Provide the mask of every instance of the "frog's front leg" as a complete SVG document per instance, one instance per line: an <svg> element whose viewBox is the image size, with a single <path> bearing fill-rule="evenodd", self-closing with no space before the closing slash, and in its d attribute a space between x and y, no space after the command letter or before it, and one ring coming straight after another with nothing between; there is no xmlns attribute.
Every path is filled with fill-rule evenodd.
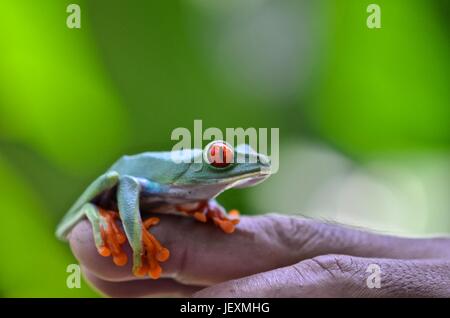
<svg viewBox="0 0 450 318"><path fill-rule="evenodd" d="M239 212L236 210L230 210L227 214L226 210L213 199L210 200L198 202L196 206L192 207L188 207L181 205L176 206L177 210L193 216L197 220L201 222L205 223L210 219L226 233L233 233L237 224L239 223Z"/></svg>
<svg viewBox="0 0 450 318"><path fill-rule="evenodd" d="M133 273L138 276L147 274L152 278L156 279L160 277L162 271L159 262L165 262L169 257L169 251L164 247L160 243L152 234L147 231L150 226L155 225L159 222L159 218L153 217L148 219L143 223L140 216L139 202L141 186L138 180L130 176L125 176L120 178L117 194L117 199L119 212L126 235L133 251Z"/></svg>

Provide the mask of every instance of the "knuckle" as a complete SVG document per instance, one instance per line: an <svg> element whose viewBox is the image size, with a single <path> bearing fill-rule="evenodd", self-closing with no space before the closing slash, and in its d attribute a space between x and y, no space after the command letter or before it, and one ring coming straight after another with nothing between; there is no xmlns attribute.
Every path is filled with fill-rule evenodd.
<svg viewBox="0 0 450 318"><path fill-rule="evenodd" d="M311 295L316 295L320 297L345 297L352 296L356 286L353 286L351 278L353 274L352 265L353 260L350 256L336 255L322 255L305 260L291 267L296 271L296 274L303 289L308 291Z"/></svg>
<svg viewBox="0 0 450 318"><path fill-rule="evenodd" d="M354 272L354 262L351 256L341 255L322 255L317 257L310 259L311 264L316 270L321 271L328 274L333 278L338 279L344 278Z"/></svg>
<svg viewBox="0 0 450 318"><path fill-rule="evenodd" d="M317 229L310 220L303 218L292 216L284 216L273 214L267 216L268 224L270 224L269 228L273 231L272 236L277 238L280 245L291 247L293 251L302 251L302 254L307 254L307 250L311 250L312 246L316 240L315 239L317 233Z"/></svg>

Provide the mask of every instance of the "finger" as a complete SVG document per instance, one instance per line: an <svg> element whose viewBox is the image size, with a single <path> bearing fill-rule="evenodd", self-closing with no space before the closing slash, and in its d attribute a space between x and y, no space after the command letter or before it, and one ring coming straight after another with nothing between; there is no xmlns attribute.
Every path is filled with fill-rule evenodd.
<svg viewBox="0 0 450 318"><path fill-rule="evenodd" d="M169 260L161 264L163 268L163 277L170 277L186 284L201 285L206 285L279 267L294 263L298 260L298 251L285 244L285 232L280 229L288 226L288 218L280 217L274 217L242 218L241 222L233 234L226 234L212 224L200 224L189 218L178 216L163 216L159 225L152 228L152 232L171 252ZM74 254L79 262L100 278L111 281L120 281L136 279L132 274L130 262L122 267L115 266L110 258L99 256L93 240L92 229L88 221L81 221L73 230L70 236L70 244ZM128 259L132 259L130 247L124 245L124 250L128 255ZM283 232L282 236L278 235L279 231Z"/></svg>
<svg viewBox="0 0 450 318"><path fill-rule="evenodd" d="M162 216L160 224L152 228L152 233L172 252L169 260L162 264L164 276L173 278L187 284L207 285L278 268L293 264L305 259L327 254L341 254L366 257L399 258L427 258L449 256L450 239L413 239L385 236L307 219L273 215L253 217L243 217L234 234L226 234L210 224L202 224L184 216ZM128 280L134 278L131 273L131 263L124 267L115 267L109 259L98 255L93 242L91 226L86 220L78 224L71 233L70 242L74 253L78 260L98 276L107 280ZM130 250L127 246L126 250L131 260Z"/></svg>
<svg viewBox="0 0 450 318"><path fill-rule="evenodd" d="M326 255L303 261L294 265L218 284L204 289L196 293L193 297L313 297L450 297L450 261L436 260L404 260L382 259L370 259L339 255Z"/></svg>
<svg viewBox="0 0 450 318"><path fill-rule="evenodd" d="M113 297L190 297L192 294L201 289L201 287L185 285L179 283L171 279L147 280L138 280L123 282L114 282L106 281L98 277L87 269L83 267L83 272L84 276L91 286L100 293L106 296Z"/></svg>
<svg viewBox="0 0 450 318"><path fill-rule="evenodd" d="M132 265L129 260L125 266L115 266L110 257L104 257L99 255L94 241L91 224L86 220L84 220L77 224L70 234L69 241L71 248L75 256L85 269L100 279L107 281L115 282L129 280L136 280L140 278L131 275L132 269ZM128 260L132 259L131 254L131 248L127 243L122 246L128 257Z"/></svg>
<svg viewBox="0 0 450 318"><path fill-rule="evenodd" d="M330 222L322 222L317 220L307 219L296 219L294 227L297 231L294 236L301 245L301 253L304 259L310 258L321 255L332 254L353 255L351 256L384 258L403 259L418 259L441 258L450 259L450 237L410 238L399 237L390 235L385 235Z"/></svg>

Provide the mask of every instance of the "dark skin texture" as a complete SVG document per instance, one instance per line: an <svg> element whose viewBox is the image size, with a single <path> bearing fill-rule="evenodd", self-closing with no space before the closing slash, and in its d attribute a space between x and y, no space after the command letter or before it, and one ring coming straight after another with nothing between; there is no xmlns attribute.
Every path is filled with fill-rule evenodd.
<svg viewBox="0 0 450 318"><path fill-rule="evenodd" d="M122 267L115 266L110 258L100 256L95 249L90 223L84 220L75 227L69 237L72 250L82 267L85 277L93 287L106 296L117 297L162 297L167 296L190 297L450 297L450 237L413 239L382 235L338 225L302 218L271 214L263 216L243 217L234 234L225 234L212 224L202 224L184 216L162 216L160 224L150 230L171 252L170 260L162 264L163 274L162 279L138 278L132 275L130 262ZM366 271L370 264L377 264L381 269L381 288L368 288L366 282L371 273ZM131 260L131 250L128 245L125 249Z"/></svg>

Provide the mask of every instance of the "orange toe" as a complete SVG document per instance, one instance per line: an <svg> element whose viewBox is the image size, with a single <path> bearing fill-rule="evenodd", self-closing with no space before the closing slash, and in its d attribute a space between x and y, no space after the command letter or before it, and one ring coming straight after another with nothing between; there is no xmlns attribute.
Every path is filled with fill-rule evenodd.
<svg viewBox="0 0 450 318"><path fill-rule="evenodd" d="M207 218L205 214L206 213L200 212L195 212L193 215L195 219L199 221L204 223L207 222Z"/></svg>
<svg viewBox="0 0 450 318"><path fill-rule="evenodd" d="M120 253L120 254L113 256L113 262L118 266L123 266L127 263L128 259L127 255L124 253Z"/></svg>
<svg viewBox="0 0 450 318"><path fill-rule="evenodd" d="M110 249L105 246L102 246L98 248L98 251L101 256L107 257L111 255L111 253Z"/></svg>
<svg viewBox="0 0 450 318"><path fill-rule="evenodd" d="M162 274L162 270L161 266L157 263L155 263L150 269L148 273L149 277L153 279L157 279L160 278L161 274Z"/></svg>
<svg viewBox="0 0 450 318"><path fill-rule="evenodd" d="M168 249L166 248L162 248L156 255L156 259L160 262L164 262L169 259L170 255L170 253Z"/></svg>
<svg viewBox="0 0 450 318"><path fill-rule="evenodd" d="M135 276L144 276L148 273L149 269L146 265L141 265L141 266L137 268L135 272L134 271Z"/></svg>
<svg viewBox="0 0 450 318"><path fill-rule="evenodd" d="M231 219L230 221L235 225L239 224L240 223L240 219Z"/></svg>
<svg viewBox="0 0 450 318"><path fill-rule="evenodd" d="M160 219L157 217L151 217L147 219L143 222L143 224L144 228L148 229L151 226L156 225L158 224Z"/></svg>
<svg viewBox="0 0 450 318"><path fill-rule="evenodd" d="M235 226L232 221L224 219L223 220L216 217L213 218L214 221L225 233L230 234L234 232L235 230Z"/></svg>

